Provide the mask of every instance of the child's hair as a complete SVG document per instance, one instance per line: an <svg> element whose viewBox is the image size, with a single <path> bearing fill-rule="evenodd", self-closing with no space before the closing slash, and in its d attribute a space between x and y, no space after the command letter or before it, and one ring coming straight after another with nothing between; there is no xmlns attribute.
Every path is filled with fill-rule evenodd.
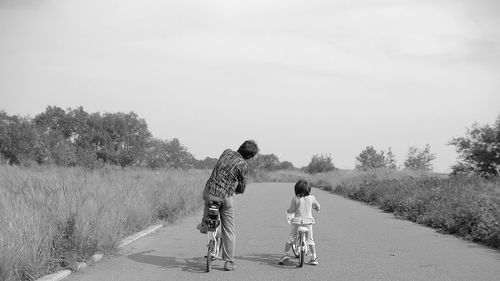
<svg viewBox="0 0 500 281"><path fill-rule="evenodd" d="M311 186L310 185L306 180L302 179L300 179L295 185L294 190L295 188L295 195L298 197L304 197L310 195L311 190Z"/></svg>

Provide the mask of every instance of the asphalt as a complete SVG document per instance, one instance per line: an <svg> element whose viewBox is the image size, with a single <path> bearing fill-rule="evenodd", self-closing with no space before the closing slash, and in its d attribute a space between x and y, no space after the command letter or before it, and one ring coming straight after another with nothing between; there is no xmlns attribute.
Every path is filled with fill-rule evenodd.
<svg viewBox="0 0 500 281"><path fill-rule="evenodd" d="M293 184L273 183L248 185L245 194L236 196L236 254L237 270L228 272L223 270L223 261L215 261L212 272L205 273L206 236L194 229L202 214L196 214L127 245L115 256L107 257L82 271L70 275L65 281L133 280L142 281L171 280L240 280L360 280L457 281L500 281L500 251L491 249L447 235L440 234L432 229L396 218L375 208L316 189L312 191L321 205L321 213L315 213L314 235L318 250L319 266L304 265L303 269L296 267L297 259L291 259L285 266L277 265L289 232L289 226L286 221L285 211L293 194Z"/></svg>

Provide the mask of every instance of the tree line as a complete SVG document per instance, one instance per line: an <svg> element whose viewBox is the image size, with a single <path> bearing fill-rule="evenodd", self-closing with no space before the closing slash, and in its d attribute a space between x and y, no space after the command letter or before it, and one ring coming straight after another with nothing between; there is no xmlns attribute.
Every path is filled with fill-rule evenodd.
<svg viewBox="0 0 500 281"><path fill-rule="evenodd" d="M46 164L62 166L78 166L96 168L106 164L124 166L141 166L151 168L187 168L210 169L215 165L217 158L196 159L177 138L166 140L153 137L148 128L146 121L133 112L125 113L88 113L81 106L74 109L69 108L65 110L56 106L47 106L44 112L37 114L34 118L9 115L4 111L0 111L0 157L10 164ZM468 129L465 136L451 139L449 144L455 146L459 156L456 163L452 168L453 173L469 173L478 174L486 177L499 175L500 162L500 114L494 125L474 125ZM368 146L356 157L355 168L359 170L367 170L381 168L421 170L430 171L436 155L430 152L430 146L426 145L423 149L410 146L402 167L397 166L395 156L391 149L378 151L372 146ZM250 169L255 170L298 170L290 161L281 161L275 154L260 154L249 161ZM327 154L317 154L312 157L310 163L300 170L310 173L326 172L336 169L331 156Z"/></svg>
<svg viewBox="0 0 500 281"><path fill-rule="evenodd" d="M396 158L390 147L387 152L382 150L379 152L372 146L368 146L357 156L356 156L355 169L365 171L382 168L397 169L404 169L426 171L432 171L432 166L431 161L435 160L435 154L430 152L430 146L426 145L422 150L416 147L410 146L408 150L408 153L402 167L397 166ZM307 166L303 168L305 172L312 173L319 173L331 171L337 169L333 163L332 157L328 154L317 154L312 157L311 161Z"/></svg>
<svg viewBox="0 0 500 281"><path fill-rule="evenodd" d="M474 124L469 128L467 128L465 136L452 138L447 145L453 145L458 154L457 162L451 168L453 174L473 174L488 178L499 176L500 172L500 115L498 115L496 122L492 125L488 124L484 125ZM432 170L432 161L436 158L434 153L431 153L429 144L422 149L410 146L402 167L397 166L395 156L389 147L387 152L382 150L379 152L372 146L367 146L356 158L355 169L365 171L380 168L419 170L428 171ZM310 173L317 173L330 171L336 169L332 162L331 156L323 154L314 155L309 165L304 169Z"/></svg>
<svg viewBox="0 0 500 281"><path fill-rule="evenodd" d="M143 166L153 168L164 168L168 167L181 168L189 167L202 168L212 167L217 159L207 157L202 160L197 160L178 139L166 140L154 138L148 129L147 123L134 112L124 113L88 113L81 107L65 110L56 106L48 106L45 111L32 118L16 116L9 116L5 111L0 111L0 154L9 164L46 164L62 166L80 166L94 168L107 164L125 167L130 166Z"/></svg>
<svg viewBox="0 0 500 281"><path fill-rule="evenodd" d="M81 106L74 109L69 108L65 110L56 106L47 106L44 112L38 114L33 118L9 115L4 111L0 111L0 158L5 159L1 162L17 165L43 164L62 166L79 166L91 168L96 168L106 165L116 165L124 167L133 166L139 166L151 168L186 168L209 169L213 168L218 159L209 157L201 160L196 159L182 143L176 138L169 140L154 138L148 128L146 121L133 112L125 113L88 113ZM290 161L281 161L274 154L259 154L250 161L251 168L267 170L296 169Z"/></svg>

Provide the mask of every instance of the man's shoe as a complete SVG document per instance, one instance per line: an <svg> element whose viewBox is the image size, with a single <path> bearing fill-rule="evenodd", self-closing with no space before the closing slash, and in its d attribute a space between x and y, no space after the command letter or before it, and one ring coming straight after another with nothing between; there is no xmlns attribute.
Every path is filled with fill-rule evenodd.
<svg viewBox="0 0 500 281"><path fill-rule="evenodd" d="M208 226L207 228L206 224L205 224L199 223L201 224L198 224L196 228L201 232L199 233L206 234L207 234L208 230Z"/></svg>
<svg viewBox="0 0 500 281"><path fill-rule="evenodd" d="M283 264L289 260L289 256L288 255L284 255L280 260L278 263L280 265L285 265Z"/></svg>
<svg viewBox="0 0 500 281"><path fill-rule="evenodd" d="M309 263L311 265L318 265L318 263L317 258L314 258L310 260Z"/></svg>
<svg viewBox="0 0 500 281"><path fill-rule="evenodd" d="M226 261L224 265L224 270L227 271L231 271L236 269L237 267L235 263L231 261Z"/></svg>

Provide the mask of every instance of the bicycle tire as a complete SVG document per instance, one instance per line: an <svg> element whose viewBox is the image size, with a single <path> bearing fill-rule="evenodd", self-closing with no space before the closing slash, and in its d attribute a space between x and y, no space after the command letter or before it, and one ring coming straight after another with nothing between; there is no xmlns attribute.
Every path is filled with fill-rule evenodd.
<svg viewBox="0 0 500 281"><path fill-rule="evenodd" d="M305 250L301 250L300 252L299 263L299 267L303 267L305 256Z"/></svg>
<svg viewBox="0 0 500 281"><path fill-rule="evenodd" d="M214 248L214 240L210 241L207 247L206 265L206 272L210 272L211 268L212 257L212 253Z"/></svg>

